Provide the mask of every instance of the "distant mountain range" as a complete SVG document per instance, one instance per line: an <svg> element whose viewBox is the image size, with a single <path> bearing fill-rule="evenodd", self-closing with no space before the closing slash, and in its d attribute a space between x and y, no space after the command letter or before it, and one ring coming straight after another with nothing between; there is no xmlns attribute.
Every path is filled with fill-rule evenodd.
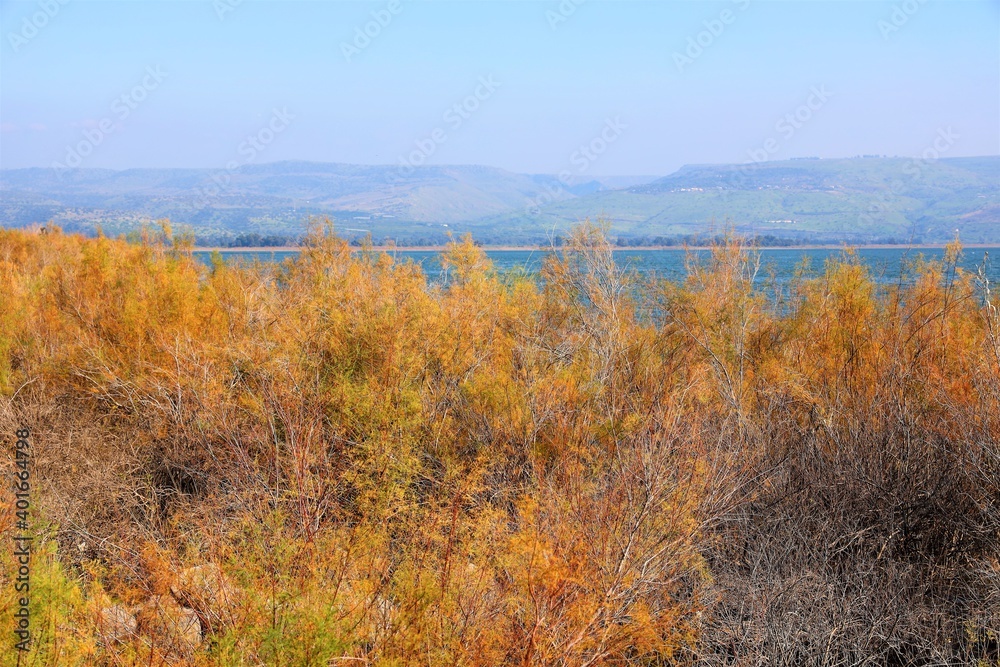
<svg viewBox="0 0 1000 667"><path fill-rule="evenodd" d="M377 242L389 237L403 244L433 244L445 241L448 233L469 231L484 243L530 244L545 241L583 219L605 218L622 242L655 243L715 233L730 225L745 233L798 242L937 242L953 238L956 228L965 242L1000 242L1000 156L925 161L899 158L803 159L742 165L690 165L666 177L596 177L586 182L566 183L551 175L525 175L483 166L430 166L413 168L298 162L247 165L234 170L187 169L75 170L33 169L0 170L0 226L13 227L52 221L68 230L93 231L98 225L109 235L128 232L145 222L169 217L176 227L189 227L203 244L229 243L240 238L290 239L300 235L309 216L329 216L345 236L371 234Z"/></svg>

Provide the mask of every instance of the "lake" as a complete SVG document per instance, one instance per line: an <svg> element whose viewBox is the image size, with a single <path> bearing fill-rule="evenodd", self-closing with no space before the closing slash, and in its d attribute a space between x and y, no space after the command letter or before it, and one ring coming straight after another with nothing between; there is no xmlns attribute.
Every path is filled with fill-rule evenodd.
<svg viewBox="0 0 1000 667"><path fill-rule="evenodd" d="M619 265L629 267L642 274L654 274L673 280L681 280L685 275L685 249L623 249L613 252ZM809 249L765 248L761 250L762 268L759 279L767 280L771 268L778 282L787 282L804 258L808 258L814 271L820 271L826 259L843 255L842 249L814 248ZM861 248L856 250L857 256L872 269L873 275L881 282L897 281L902 261L922 255L929 259L943 259L944 249L935 247L915 247L911 248ZM530 273L537 272L549 250L488 250L487 254L498 271L522 270ZM973 273L984 261L984 255L988 252L990 261L986 263L986 274L992 283L1000 284L1000 247L966 248L959 266ZM441 277L440 253L436 251L397 250L393 253L400 261L412 261L420 264L430 280L435 281ZM231 250L222 253L227 262L253 261L278 262L297 255L297 251L249 251ZM208 251L196 251L194 257L207 264L211 255ZM697 255L707 256L708 250L696 250Z"/></svg>

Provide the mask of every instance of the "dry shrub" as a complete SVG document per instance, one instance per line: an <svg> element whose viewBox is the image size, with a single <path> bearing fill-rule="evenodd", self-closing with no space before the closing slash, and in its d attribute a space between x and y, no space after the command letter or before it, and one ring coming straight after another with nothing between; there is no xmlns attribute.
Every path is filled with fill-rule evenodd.
<svg viewBox="0 0 1000 667"><path fill-rule="evenodd" d="M936 664L997 660L1000 386L995 303L954 267L956 247L945 264L916 264L897 286L882 287L849 255L779 291L761 288L757 253L734 236L690 268L686 283L647 282L616 265L601 227L582 226L536 278L498 274L470 239L453 243L442 256L448 279L430 286L418 266L366 249L356 253L325 226L314 227L300 256L282 265L201 265L167 227L137 243L0 229L0 428L32 427L37 519L52 522L45 565L52 623L34 650L38 664L334 664L339 660L401 665ZM177 577L191 565L219 566L233 595L223 614L198 612L206 640L183 651L164 651L153 631L115 642L101 640L100 619L183 588Z"/></svg>

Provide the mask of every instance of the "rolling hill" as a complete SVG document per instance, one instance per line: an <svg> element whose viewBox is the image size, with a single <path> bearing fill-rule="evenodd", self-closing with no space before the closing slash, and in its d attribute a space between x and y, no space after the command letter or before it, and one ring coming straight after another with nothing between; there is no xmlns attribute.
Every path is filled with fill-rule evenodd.
<svg viewBox="0 0 1000 667"><path fill-rule="evenodd" d="M246 233L297 237L310 216L328 216L347 234L394 238L403 243L441 243L451 231L469 231L486 243L537 243L585 218L606 217L618 238L642 243L699 234L730 225L742 232L805 242L846 241L857 242L935 242L950 239L957 228L966 242L1000 242L1000 156L923 161L901 158L801 159L744 165L689 165L665 177L599 177L567 186L551 175L526 175L484 166L428 166L405 170L399 167L296 162L247 165L234 170L182 169L81 170L25 169L0 171L0 225L14 227L51 220L69 230L91 231L98 226L111 235L129 231L142 223L166 217L193 230L202 243L224 243Z"/></svg>
<svg viewBox="0 0 1000 667"><path fill-rule="evenodd" d="M559 229L581 218L603 214L618 234L632 238L697 234L729 223L742 232L815 242L848 240L856 242L895 241L935 242L953 238L956 228L967 242L994 242L1000 239L1000 157L942 159L934 162L895 158L804 159L746 165L690 165L651 183L552 202L538 211L499 215L487 223L502 224L526 233L538 227Z"/></svg>

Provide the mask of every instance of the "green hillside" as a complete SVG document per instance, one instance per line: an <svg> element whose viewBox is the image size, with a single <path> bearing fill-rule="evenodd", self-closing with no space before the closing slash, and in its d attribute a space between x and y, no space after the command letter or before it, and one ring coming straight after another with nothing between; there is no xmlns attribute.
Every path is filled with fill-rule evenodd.
<svg viewBox="0 0 1000 667"><path fill-rule="evenodd" d="M896 158L804 159L746 165L692 165L647 185L554 202L537 210L495 217L489 224L507 225L522 232L540 228L561 229L583 218L603 214L620 236L649 237L703 233L713 225L733 224L740 231L808 240L899 241L939 241L953 238L956 228L967 242L993 242L1000 239L1000 157L942 159L935 162Z"/></svg>
<svg viewBox="0 0 1000 667"><path fill-rule="evenodd" d="M804 159L746 165L689 165L666 177L601 177L567 186L551 175L525 175L482 166L432 166L413 168L296 162L249 165L232 171L199 169L70 170L32 169L0 171L0 226L17 227L51 220L69 230L93 231L98 225L109 234L126 233L143 223L166 217L194 231L201 243L229 243L252 234L290 240L300 235L309 216L328 216L349 236L371 234L378 242L387 238L410 244L443 242L449 233L471 231L485 243L532 244L558 235L581 220L602 217L612 222L612 234L627 243L649 243L711 233L729 224L744 233L802 242L938 242L953 238L956 228L966 242L1000 242L1000 156L924 161L900 158Z"/></svg>

